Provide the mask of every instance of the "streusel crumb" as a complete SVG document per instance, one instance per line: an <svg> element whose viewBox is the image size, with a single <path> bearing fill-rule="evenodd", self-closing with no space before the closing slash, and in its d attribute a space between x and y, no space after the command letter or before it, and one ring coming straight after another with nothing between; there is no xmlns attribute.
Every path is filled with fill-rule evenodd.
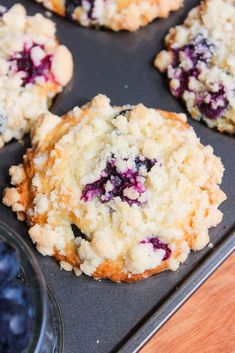
<svg viewBox="0 0 235 353"><path fill-rule="evenodd" d="M73 65L71 53L65 46L59 44L55 35L55 23L39 14L32 16L27 16L25 8L21 4L17 4L9 9L3 8L0 13L0 85L1 89L0 102L0 149L7 142L14 138L20 140L24 134L28 132L35 121L40 114L46 112L50 106L53 98L59 93L72 77Z"/></svg>
<svg viewBox="0 0 235 353"><path fill-rule="evenodd" d="M164 18L168 16L170 12L178 10L183 5L183 0L107 0L85 0L79 1L69 0L62 2L59 0L35 0L43 5L47 8L62 16L64 16L71 20L75 21L86 27L95 26L103 26L111 29L115 31L123 30L134 31L148 24L156 18Z"/></svg>
<svg viewBox="0 0 235 353"><path fill-rule="evenodd" d="M200 250L209 243L208 230L221 222L222 214L217 207L226 199L225 195L218 186L221 182L224 168L219 158L214 155L211 147L202 145L183 114L176 114L148 108L141 104L134 106L128 105L120 107L110 105L110 101L106 96L98 95L90 102L81 108L77 107L61 118L51 114L42 114L32 132L32 148L27 151L22 165L9 168L14 187L5 189L3 202L21 216L23 211L30 225L29 235L42 255L55 256L64 270L74 269L76 274L84 273L95 278L108 278L114 281L136 281L167 269L176 270L186 259L191 249Z"/></svg>
<svg viewBox="0 0 235 353"><path fill-rule="evenodd" d="M234 53L235 37L235 0L205 0L197 7L191 10L183 24L171 29L165 40L166 49L158 54L155 61L155 66L162 72L166 73L168 79L171 92L174 96L184 101L192 117L197 120L204 120L209 127L218 129L220 131L235 134L235 57Z"/></svg>

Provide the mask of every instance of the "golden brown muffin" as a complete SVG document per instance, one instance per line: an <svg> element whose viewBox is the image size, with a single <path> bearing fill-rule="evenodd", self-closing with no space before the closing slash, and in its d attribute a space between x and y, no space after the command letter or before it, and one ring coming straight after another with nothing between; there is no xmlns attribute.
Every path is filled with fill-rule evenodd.
<svg viewBox="0 0 235 353"><path fill-rule="evenodd" d="M235 62L234 58L235 32L235 0L205 0L197 7L191 10L183 24L171 29L165 39L166 49L158 54L155 61L155 65L161 72L166 73L170 89L172 94L183 101L192 117L197 120L203 120L210 128L215 128L221 132L226 132L231 134L235 134Z"/></svg>
<svg viewBox="0 0 235 353"><path fill-rule="evenodd" d="M183 0L144 0L146 1L138 0L83 0L79 1L69 0L35 0L43 5L47 8L62 16L64 16L77 22L86 27L95 26L103 26L111 29L115 31L123 30L134 31L146 25L155 19L161 17L167 17L171 11L177 10L182 6Z"/></svg>
<svg viewBox="0 0 235 353"><path fill-rule="evenodd" d="M21 4L16 4L8 10L2 6L0 10L0 85L1 89L0 100L0 148L7 142L14 138L19 140L28 132L38 116L42 113L47 111L51 104L53 98L59 93L72 77L73 63L71 54L65 46L59 44L55 35L55 25L51 20L47 19L40 14L32 16L27 16L25 8Z"/></svg>
<svg viewBox="0 0 235 353"><path fill-rule="evenodd" d="M14 187L5 189L3 202L14 210L20 219L27 219L30 226L29 235L39 251L44 255L55 256L65 270L75 269L76 274L82 272L95 278L106 278L116 281L136 281L167 269L176 270L181 262L185 261L191 249L200 250L209 243L208 229L221 221L223 215L217 208L226 197L219 187L223 173L223 166L219 158L214 155L211 146L202 146L193 129L187 124L185 115L165 112L147 108L143 105L118 107L110 105L110 101L106 96L98 95L89 103L81 108L77 107L61 118L48 113L41 116L32 132L32 148L28 150L21 165L10 167L10 173ZM76 227L83 233L77 234Z"/></svg>

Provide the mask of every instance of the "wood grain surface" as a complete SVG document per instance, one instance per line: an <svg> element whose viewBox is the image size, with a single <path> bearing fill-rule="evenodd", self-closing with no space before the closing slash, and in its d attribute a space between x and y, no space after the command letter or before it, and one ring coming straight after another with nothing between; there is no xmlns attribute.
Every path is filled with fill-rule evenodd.
<svg viewBox="0 0 235 353"><path fill-rule="evenodd" d="M232 254L220 267L203 285L155 335L139 353L235 353L235 254Z"/></svg>

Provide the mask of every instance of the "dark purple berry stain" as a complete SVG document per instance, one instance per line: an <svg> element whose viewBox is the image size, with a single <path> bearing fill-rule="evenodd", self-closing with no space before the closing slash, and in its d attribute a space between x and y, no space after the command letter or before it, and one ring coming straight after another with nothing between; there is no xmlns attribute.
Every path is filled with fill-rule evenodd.
<svg viewBox="0 0 235 353"><path fill-rule="evenodd" d="M96 17L94 15L95 1L97 0L88 0L89 4L90 2L90 7L88 12L87 14L88 18L92 20L96 20Z"/></svg>
<svg viewBox="0 0 235 353"><path fill-rule="evenodd" d="M127 114L125 113L132 111L132 109L125 109L121 111L115 116L115 118L121 115L124 116Z"/></svg>
<svg viewBox="0 0 235 353"><path fill-rule="evenodd" d="M149 160L151 159L139 158L141 157L136 157L135 162L136 168L138 172L140 169L141 168L146 168L147 172L151 172L150 171L152 168L157 162L157 160L153 159Z"/></svg>
<svg viewBox="0 0 235 353"><path fill-rule="evenodd" d="M7 124L8 119L7 116L0 113L0 134L1 134L5 131L5 127Z"/></svg>
<svg viewBox="0 0 235 353"><path fill-rule="evenodd" d="M206 63L208 63L211 59L215 49L214 45L211 43L205 38L200 34L194 38L193 42L188 45L186 45L179 51L183 51L185 54L192 62L195 66L200 61Z"/></svg>
<svg viewBox="0 0 235 353"><path fill-rule="evenodd" d="M200 73L200 63L208 64L212 57L214 50L214 45L208 42L208 40L204 38L200 33L192 41L192 42L179 49L173 49L174 57L173 65L172 65L175 70L175 78L180 81L180 86L172 92L176 97L181 97L186 89L188 89L189 79L191 77L197 78ZM181 64L180 57L183 53L191 62L191 67L189 70L185 70L179 65Z"/></svg>
<svg viewBox="0 0 235 353"><path fill-rule="evenodd" d="M65 3L65 14L68 19L73 20L73 14L76 8L80 6L84 6L85 9L86 7L85 5L89 4L89 8L87 12L87 17L91 20L96 20L94 13L95 4L96 0L66 0Z"/></svg>
<svg viewBox="0 0 235 353"><path fill-rule="evenodd" d="M37 78L42 77L46 80L53 79L53 76L50 70L51 70L52 55L47 55L40 61L39 65L36 65L33 60L31 53L33 48L40 47L43 51L44 47L43 45L34 44L29 47L25 45L22 51L16 53L11 57L9 61L13 64L13 68L16 67L16 72L23 72L24 76L22 77L23 85L24 86L27 84L33 84Z"/></svg>
<svg viewBox="0 0 235 353"><path fill-rule="evenodd" d="M75 224L72 224L71 227L75 238L79 237L83 239L87 240L87 236L83 233L81 231Z"/></svg>
<svg viewBox="0 0 235 353"><path fill-rule="evenodd" d="M174 49L175 48L172 49L174 54L173 68L174 67L178 67L180 64L180 53L184 53L185 56L190 60L193 65L193 69L196 69L195 68L199 62L209 63L213 55L215 48L216 47L201 35L203 34L199 34L195 37L194 37L190 43L180 48Z"/></svg>
<svg viewBox="0 0 235 353"><path fill-rule="evenodd" d="M155 251L161 249L165 251L165 255L163 259L163 260L167 260L171 256L172 252L168 244L163 243L158 237L153 237L149 238L140 242L140 244L152 244L153 248Z"/></svg>
<svg viewBox="0 0 235 353"><path fill-rule="evenodd" d="M179 80L179 87L176 89L172 89L172 94L181 99L185 91L192 91L189 87L189 81L190 77L194 77L197 79L201 72L201 65L209 65L215 50L215 46L206 39L202 34L198 34L190 43L181 48L173 49L174 58L172 66L174 73L169 77ZM196 96L196 105L202 115L209 119L218 119L224 113L228 106L228 101L225 94L224 86L221 83L218 92L193 92ZM182 52L191 63L189 70L184 69L181 64L181 60Z"/></svg>
<svg viewBox="0 0 235 353"><path fill-rule="evenodd" d="M5 8L5 7L0 5L0 18L7 12L7 8Z"/></svg>
<svg viewBox="0 0 235 353"><path fill-rule="evenodd" d="M199 95L197 98L196 104L200 112L204 115L209 119L217 119L224 113L228 106L228 101L225 94L224 86L221 83L219 90L216 92L210 92Z"/></svg>
<svg viewBox="0 0 235 353"><path fill-rule="evenodd" d="M176 89L172 89L172 94L177 97L180 98L182 97L185 90L191 90L188 88L189 82L189 78L191 77L195 77L196 79L199 75L199 72L197 68L186 71L180 67L175 70L175 74L174 78L178 80L179 80L179 87Z"/></svg>
<svg viewBox="0 0 235 353"><path fill-rule="evenodd" d="M116 166L115 162L115 158L112 157L111 159L107 161L106 168L102 171L100 179L92 183L86 185L82 193L81 199L84 201L89 201L96 197L100 198L101 202L108 202L112 200L116 197L120 197L122 201L126 202L130 205L135 204L139 205L143 204L138 199L145 191L144 180L146 179L141 174L141 168L145 168L148 173L155 164L156 164L156 160L151 160L143 158L137 157L135 160L135 169L133 170L129 169L124 172L119 172ZM131 199L125 196L125 189L131 189L137 192L138 197L135 199ZM107 191L107 182L109 186Z"/></svg>
<svg viewBox="0 0 235 353"><path fill-rule="evenodd" d="M72 16L74 11L78 6L82 6L82 0L66 0L65 3L65 15L68 19L73 20L73 17Z"/></svg>

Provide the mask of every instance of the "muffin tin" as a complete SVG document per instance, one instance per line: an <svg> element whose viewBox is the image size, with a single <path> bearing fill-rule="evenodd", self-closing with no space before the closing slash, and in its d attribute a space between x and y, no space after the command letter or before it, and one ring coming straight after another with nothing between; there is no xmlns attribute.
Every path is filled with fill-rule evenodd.
<svg viewBox="0 0 235 353"><path fill-rule="evenodd" d="M62 313L64 329L64 353L96 353L133 352L138 350L221 263L235 249L235 141L233 136L221 134L188 117L189 121L204 144L211 144L214 148L215 154L221 157L226 169L223 180L222 187L228 198L220 208L224 214L223 222L209 232L213 248L207 247L198 253L192 253L184 264L175 272L165 272L143 281L130 284L119 284L106 281L95 281L83 275L78 277L71 273L60 271L58 266L51 258L45 257L34 251L44 273L48 284L59 304ZM200 1L188 0L183 8L165 20L158 20L135 33L122 32L114 33L110 31L85 29L54 15L51 18L56 22L59 38L73 52L75 67L73 80L63 93L57 98L52 111L60 115L76 105L84 104L98 93L103 93L110 97L113 104L135 104L141 101L147 106L178 112L186 112L179 102L171 96L163 77L152 67L155 54L163 48L163 40L170 27L181 23L190 9L197 5ZM23 144L13 141L0 150L0 193L9 183L8 169L11 165L20 163L25 150L29 145L29 138L25 137ZM8 224L33 248L27 234L27 225L18 221L12 211L0 204L0 218ZM20 1L31 14L45 11L41 6L29 0ZM1 5L12 6L16 1L2 0Z"/></svg>

